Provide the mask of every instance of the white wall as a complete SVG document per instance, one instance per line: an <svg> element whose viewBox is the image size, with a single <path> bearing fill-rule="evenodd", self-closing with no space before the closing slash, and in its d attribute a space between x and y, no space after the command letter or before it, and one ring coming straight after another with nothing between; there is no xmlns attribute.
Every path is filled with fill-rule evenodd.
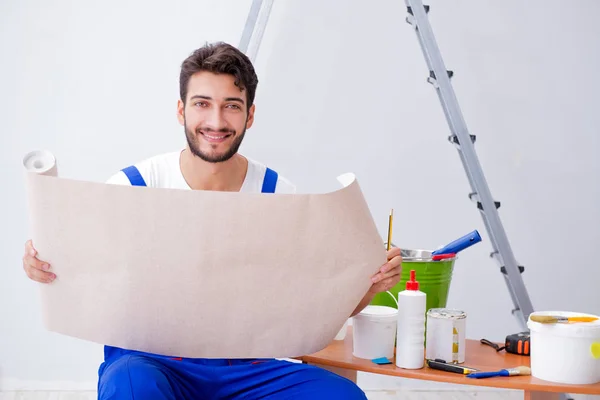
<svg viewBox="0 0 600 400"><path fill-rule="evenodd" d="M60 175L71 178L102 181L130 162L184 145L183 131L175 117L180 62L194 49L208 41L225 40L237 45L251 1L201 1L153 2L113 0L108 2L28 1L0 2L0 128L2 140L0 147L1 175L7 189L2 197L2 225L0 247L4 277L0 280L1 343L0 348L0 385L41 387L52 381L82 382L85 387L95 383L97 367L102 357L100 346L45 332L42 327L36 285L28 281L20 266L23 244L28 237L27 212L20 159L31 148L47 148L57 155Z"/></svg>
<svg viewBox="0 0 600 400"><path fill-rule="evenodd" d="M395 0L371 2L322 0L276 1L256 65L259 75L256 123L247 136L242 152L269 164L295 182L304 191L320 192L336 188L336 174L355 171L383 236L390 207L395 209L394 242L404 247L433 248L477 228L485 241L465 252L457 263L448 305L468 311L468 338L501 340L520 328L510 313L512 302L496 265L489 259L490 245L478 212L467 198L468 184L456 150L445 140L449 133L435 90L424 81L428 73L414 32L405 22L404 2ZM57 155L63 177L100 181L130 162L183 145L183 133L175 118L179 64L191 50L207 41L222 40L238 43L250 1L179 1L176 6L155 2L45 2L29 0L0 3L0 113L2 180L7 188L2 200L0 253L4 267L0 295L1 329L0 382L30 386L35 382L64 381L94 384L101 347L45 332L41 326L36 286L27 280L20 266L23 242L28 238L26 206L20 160L31 148L47 148ZM453 81L470 132L477 135L476 149L495 199L502 201L501 217L518 260L527 267L524 278L535 308L600 313L599 270L595 267L596 245L600 240L600 187L598 94L600 90L600 27L596 23L600 3L591 0L565 3L558 1L436 1L431 2L430 18L448 68L455 70ZM369 381L364 385L377 385L384 381Z"/></svg>

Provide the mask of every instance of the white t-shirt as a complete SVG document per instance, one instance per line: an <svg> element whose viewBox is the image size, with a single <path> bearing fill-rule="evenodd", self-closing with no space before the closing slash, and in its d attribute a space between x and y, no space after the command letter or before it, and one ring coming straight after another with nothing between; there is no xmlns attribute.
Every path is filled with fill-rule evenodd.
<svg viewBox="0 0 600 400"><path fill-rule="evenodd" d="M148 187L179 189L184 189L191 190L184 178L180 168L180 157L181 151L177 151L154 156L134 164L139 171L145 182ZM261 192L266 169L265 165L246 157L248 161L248 169L243 183L240 192ZM284 193L288 194L296 192L296 187L285 178L278 174L278 178L276 186L275 193ZM114 184L130 185L131 183L123 171L120 171L108 179L107 183Z"/></svg>

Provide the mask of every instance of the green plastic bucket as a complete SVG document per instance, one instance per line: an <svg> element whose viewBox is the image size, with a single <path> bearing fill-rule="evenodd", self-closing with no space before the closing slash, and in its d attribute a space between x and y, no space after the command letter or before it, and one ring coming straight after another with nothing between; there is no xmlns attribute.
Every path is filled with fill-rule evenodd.
<svg viewBox="0 0 600 400"><path fill-rule="evenodd" d="M410 271L415 269L416 275L416 279L419 283L419 289L426 294L426 312L432 308L445 308L447 303L454 265L457 257L436 261L431 260L432 251L426 250L401 250L402 262L402 266L401 279L399 283L389 290L396 299L399 292L405 290L406 286L406 282L410 279ZM375 295L371 303L374 305L382 305L397 308L395 301L386 291Z"/></svg>

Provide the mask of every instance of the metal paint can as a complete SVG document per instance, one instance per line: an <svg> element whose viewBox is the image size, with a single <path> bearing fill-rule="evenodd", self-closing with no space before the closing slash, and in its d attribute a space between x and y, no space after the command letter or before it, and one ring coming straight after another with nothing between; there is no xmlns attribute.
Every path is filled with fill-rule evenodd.
<svg viewBox="0 0 600 400"><path fill-rule="evenodd" d="M466 314L464 311L442 308L432 308L427 312L426 347L426 359L440 359L450 363L464 363L465 359L465 348Z"/></svg>

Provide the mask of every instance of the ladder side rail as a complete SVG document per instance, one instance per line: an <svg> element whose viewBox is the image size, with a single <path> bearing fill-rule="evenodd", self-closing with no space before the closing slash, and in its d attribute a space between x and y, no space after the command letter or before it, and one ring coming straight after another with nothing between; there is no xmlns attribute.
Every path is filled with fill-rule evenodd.
<svg viewBox="0 0 600 400"><path fill-rule="evenodd" d="M512 313L516 318L520 326L522 331L527 331L526 319L524 318L520 308L518 299L514 289L506 273L502 272L503 277L513 303L513 308ZM484 211L480 209L480 213L491 243L492 251L490 255L497 263L499 267L503 266L502 258L498 248L494 233L494 232L490 226L486 215ZM467 175L474 195L476 189L475 188L464 156L460 149L457 149L462 164Z"/></svg>
<svg viewBox="0 0 600 400"><path fill-rule="evenodd" d="M246 21L238 47L240 51L244 52L252 62L254 62L258 53L266 27L267 26L274 0L253 0Z"/></svg>
<svg viewBox="0 0 600 400"><path fill-rule="evenodd" d="M528 331L527 320L524 316L520 308L518 296L510 280L508 275L501 269L502 276L507 287L512 301L514 306L512 313L515 317L520 326L521 331ZM498 250L495 240L492 240L493 251L490 255L490 257L497 261L500 267L504 266L503 265L500 252ZM484 216L485 212L481 211L483 221L486 229L491 237L493 234L492 228L490 227L487 218Z"/></svg>
<svg viewBox="0 0 600 400"><path fill-rule="evenodd" d="M527 331L526 319L524 318L520 309L518 299L513 287L506 273L502 272L502 268L501 270L502 274L512 300L514 308L513 307L512 313L517 319L518 322L521 327L522 331ZM503 266L502 258L497 246L493 231L489 224L486 214L481 209L480 212L486 230L490 238L491 246L493 251L489 256L497 262L499 267ZM468 175L468 168L466 164L466 161L462 153L459 148L458 152L463 165ZM470 181L471 187L474 189L471 179Z"/></svg>
<svg viewBox="0 0 600 400"><path fill-rule="evenodd" d="M447 104L444 100L434 77L429 76L428 80L435 88L440 102L441 102L443 112L445 117L448 122L452 135L449 139L450 141L454 135L454 137L458 137L456 131L457 131L455 122L450 111L447 106ZM432 61L430 60L429 51L425 44L420 32L419 31L419 27L414 19L411 21L407 19L407 22L413 25L418 39L419 44L423 53L428 70L432 72L434 71ZM458 152L469 182L472 192L476 192L477 189L467 163L459 147Z"/></svg>
<svg viewBox="0 0 600 400"><path fill-rule="evenodd" d="M239 50L246 53L249 47L250 42L253 36L257 21L260 10L261 9L263 0L253 0L246 21L238 47Z"/></svg>
<svg viewBox="0 0 600 400"><path fill-rule="evenodd" d="M447 139L456 146L464 170L467 175L469 185L472 193L477 193L477 190L467 162L462 152L458 143L453 142L453 138L457 138L455 125L454 121L441 92L434 77L430 76L428 80L434 87L441 103L445 118L448 122L452 135ZM412 21L408 20L408 22L412 24L416 32L418 40L424 56L428 69L433 72L433 68L432 63L429 57L429 53L424 43L424 40L421 36L416 21ZM493 238L493 232L489 229L489 225L484 214L483 215L485 225L493 245L493 249L497 254L497 247Z"/></svg>
<svg viewBox="0 0 600 400"><path fill-rule="evenodd" d="M411 8L416 31L423 42L422 48L428 49L425 54L431 65L430 70L434 72L437 88L442 105L448 109L449 123L455 125L453 130L457 137L467 165L472 177L476 192L480 199L483 209L487 216L489 225L498 244L498 249L500 254L510 282L514 289L514 293L518 300L519 308L522 312L524 318L528 318L533 309L514 255L511 249L488 186L484 177L464 120L460 111L457 106L458 102L449 80L446 69L432 31L428 23L425 7L420 0L405 0L406 4Z"/></svg>

